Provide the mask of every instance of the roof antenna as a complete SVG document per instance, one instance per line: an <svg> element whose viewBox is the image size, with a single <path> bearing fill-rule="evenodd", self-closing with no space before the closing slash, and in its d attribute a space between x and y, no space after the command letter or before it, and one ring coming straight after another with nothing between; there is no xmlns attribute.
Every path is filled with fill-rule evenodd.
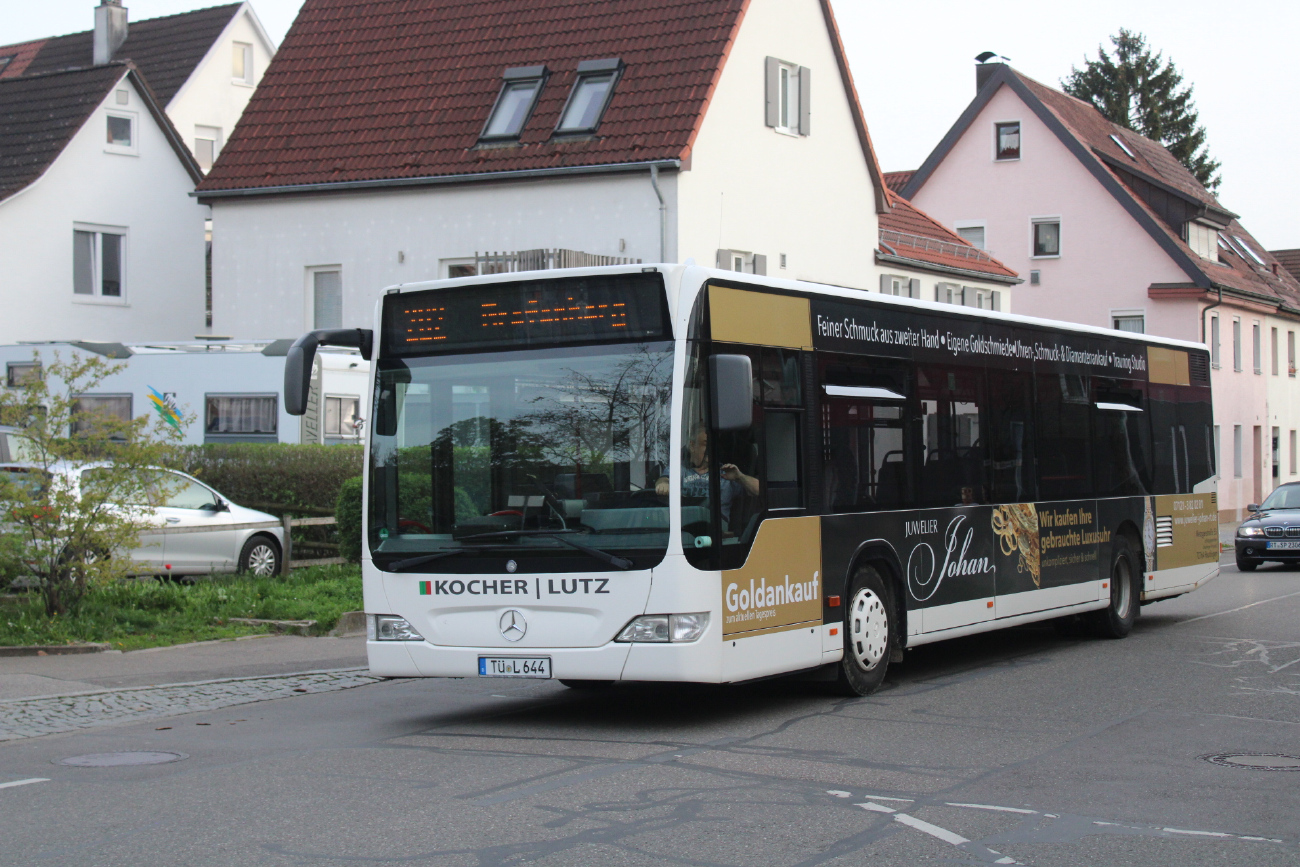
<svg viewBox="0 0 1300 867"><path fill-rule="evenodd" d="M992 58L997 57L1004 62L1009 62L1010 58L1003 56L991 51L984 51L975 57L976 61L981 64L988 62Z"/></svg>

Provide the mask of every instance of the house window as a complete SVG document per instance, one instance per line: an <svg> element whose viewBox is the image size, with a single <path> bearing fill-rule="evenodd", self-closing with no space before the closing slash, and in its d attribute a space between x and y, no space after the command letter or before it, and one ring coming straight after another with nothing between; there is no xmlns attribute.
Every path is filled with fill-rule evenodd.
<svg viewBox="0 0 1300 867"><path fill-rule="evenodd" d="M956 226L956 233L970 245L981 250L986 249L986 231L984 223L958 223Z"/></svg>
<svg viewBox="0 0 1300 867"><path fill-rule="evenodd" d="M1057 217L1049 219L1037 219L1032 221L1033 257L1056 257L1060 255L1060 221Z"/></svg>
<svg viewBox="0 0 1300 867"><path fill-rule="evenodd" d="M114 110L105 114L106 126L106 151L112 153L131 154L138 154L138 143L135 135L136 117L134 113Z"/></svg>
<svg viewBox="0 0 1300 867"><path fill-rule="evenodd" d="M4 56L0 56L0 72L3 72L6 67L11 63L14 58L14 55L8 55Z"/></svg>
<svg viewBox="0 0 1300 867"><path fill-rule="evenodd" d="M1242 425L1234 425L1233 430L1233 466L1234 478L1242 478L1243 450Z"/></svg>
<svg viewBox="0 0 1300 867"><path fill-rule="evenodd" d="M1112 315L1113 328L1117 330L1138 333L1144 333L1144 314L1121 313L1117 313Z"/></svg>
<svg viewBox="0 0 1300 867"><path fill-rule="evenodd" d="M276 395L208 394L205 398L205 436L218 440L245 438L256 441L276 438L278 416L277 407L278 399Z"/></svg>
<svg viewBox="0 0 1300 867"><path fill-rule="evenodd" d="M1259 322L1254 322L1252 326L1252 335L1253 367L1254 373L1258 375L1263 373L1262 364L1262 351L1261 326Z"/></svg>
<svg viewBox="0 0 1300 867"><path fill-rule="evenodd" d="M72 410L71 431L73 435L80 433L93 431L97 423L103 424L103 421L127 423L132 420L132 396L128 394L102 395L83 394L75 396Z"/></svg>
<svg viewBox="0 0 1300 867"><path fill-rule="evenodd" d="M1242 368L1241 329L1241 320L1234 317L1232 325L1233 357L1233 370L1240 372Z"/></svg>
<svg viewBox="0 0 1300 867"><path fill-rule="evenodd" d="M766 125L786 134L804 136L810 134L810 105L811 73L809 69L769 56L766 60Z"/></svg>
<svg viewBox="0 0 1300 867"><path fill-rule="evenodd" d="M124 297L124 280L125 264L124 259L125 233L117 232L74 229L73 271L74 281L74 293L81 296L120 299Z"/></svg>
<svg viewBox="0 0 1300 867"><path fill-rule="evenodd" d="M743 251L722 249L717 251L717 269L760 275L766 275L766 255Z"/></svg>
<svg viewBox="0 0 1300 867"><path fill-rule="evenodd" d="M1211 316L1210 321L1211 341L1210 339L1211 360L1213 368L1217 369L1221 367L1220 352L1220 341L1219 316Z"/></svg>
<svg viewBox="0 0 1300 867"><path fill-rule="evenodd" d="M1198 256L1215 262L1218 257L1218 232L1216 228L1197 222L1188 222L1187 227L1187 238L1189 246Z"/></svg>
<svg viewBox="0 0 1300 867"><path fill-rule="evenodd" d="M559 134L569 134L594 132L598 126L612 96L615 84L621 72L622 64L618 58L604 60L582 61L578 66L576 79L556 130Z"/></svg>
<svg viewBox="0 0 1300 867"><path fill-rule="evenodd" d="M1295 377L1297 373L1296 360L1296 337L1294 331L1287 331L1287 360L1288 376Z"/></svg>
<svg viewBox="0 0 1300 867"><path fill-rule="evenodd" d="M1021 153L1021 137L1020 122L995 123L996 151L996 160L1019 160Z"/></svg>
<svg viewBox="0 0 1300 867"><path fill-rule="evenodd" d="M1279 376L1279 336L1277 327L1271 328L1271 340L1270 344L1271 350L1271 372L1273 376Z"/></svg>
<svg viewBox="0 0 1300 867"><path fill-rule="evenodd" d="M232 45L232 80L237 83L249 85L253 84L254 69L252 44L235 42Z"/></svg>
<svg viewBox="0 0 1300 867"><path fill-rule="evenodd" d="M334 268L310 268L311 290L311 329L336 329L342 327L342 297L341 270Z"/></svg>
<svg viewBox="0 0 1300 867"><path fill-rule="evenodd" d="M881 293L894 296L920 299L920 280L916 278L910 278L902 276L885 274L881 276Z"/></svg>
<svg viewBox="0 0 1300 867"><path fill-rule="evenodd" d="M978 287L962 287L962 295L965 305L980 309L1000 311L1000 292Z"/></svg>
<svg viewBox="0 0 1300 867"><path fill-rule="evenodd" d="M958 284L941 282L936 284L936 302L943 303L961 305L964 303L964 289Z"/></svg>
<svg viewBox="0 0 1300 867"><path fill-rule="evenodd" d="M509 140L518 138L535 105L546 76L546 66L511 67L503 73L503 83L497 99L480 136L481 140Z"/></svg>
<svg viewBox="0 0 1300 867"><path fill-rule="evenodd" d="M11 362L6 365L7 369L6 384L8 388L21 388L33 383L40 381L42 374L41 364L37 362Z"/></svg>
<svg viewBox="0 0 1300 867"><path fill-rule="evenodd" d="M221 144L221 129L216 127L196 125L195 130L195 142L194 155L200 167L205 173L209 171L218 154Z"/></svg>
<svg viewBox="0 0 1300 867"><path fill-rule="evenodd" d="M359 415L359 398L355 396L326 396L325 401L324 428L324 436L334 438L356 438L358 434L356 423Z"/></svg>

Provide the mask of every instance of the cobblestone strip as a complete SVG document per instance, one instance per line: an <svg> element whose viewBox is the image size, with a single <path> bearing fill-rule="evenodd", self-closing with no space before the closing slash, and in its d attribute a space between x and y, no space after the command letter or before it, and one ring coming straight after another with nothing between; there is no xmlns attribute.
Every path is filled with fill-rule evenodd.
<svg viewBox="0 0 1300 867"><path fill-rule="evenodd" d="M336 691L371 684L382 679L368 674L364 668L271 676L238 678L150 687L135 687L72 695L0 701L0 742L106 725L149 720L304 694Z"/></svg>

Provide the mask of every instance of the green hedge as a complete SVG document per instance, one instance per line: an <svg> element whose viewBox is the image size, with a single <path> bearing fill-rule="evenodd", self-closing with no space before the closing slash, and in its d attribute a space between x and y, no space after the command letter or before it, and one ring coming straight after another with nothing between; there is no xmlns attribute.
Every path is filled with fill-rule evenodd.
<svg viewBox="0 0 1300 867"><path fill-rule="evenodd" d="M205 481L237 504L277 514L284 512L327 515L333 514L343 482L362 473L363 451L362 446L344 445L250 444L190 445L179 450L178 468Z"/></svg>

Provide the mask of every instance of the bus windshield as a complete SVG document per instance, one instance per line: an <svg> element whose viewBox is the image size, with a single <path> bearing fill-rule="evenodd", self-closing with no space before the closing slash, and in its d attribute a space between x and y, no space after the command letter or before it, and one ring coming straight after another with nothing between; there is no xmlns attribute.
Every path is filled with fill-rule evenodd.
<svg viewBox="0 0 1300 867"><path fill-rule="evenodd" d="M608 559L584 556L583 547L613 553L643 569L658 563L666 552L669 524L667 499L654 490L668 468L673 343L664 339L637 342L380 360L371 455L370 547L381 569L424 554L445 554L438 572L475 571L475 560L511 558L522 571L608 569Z"/></svg>

